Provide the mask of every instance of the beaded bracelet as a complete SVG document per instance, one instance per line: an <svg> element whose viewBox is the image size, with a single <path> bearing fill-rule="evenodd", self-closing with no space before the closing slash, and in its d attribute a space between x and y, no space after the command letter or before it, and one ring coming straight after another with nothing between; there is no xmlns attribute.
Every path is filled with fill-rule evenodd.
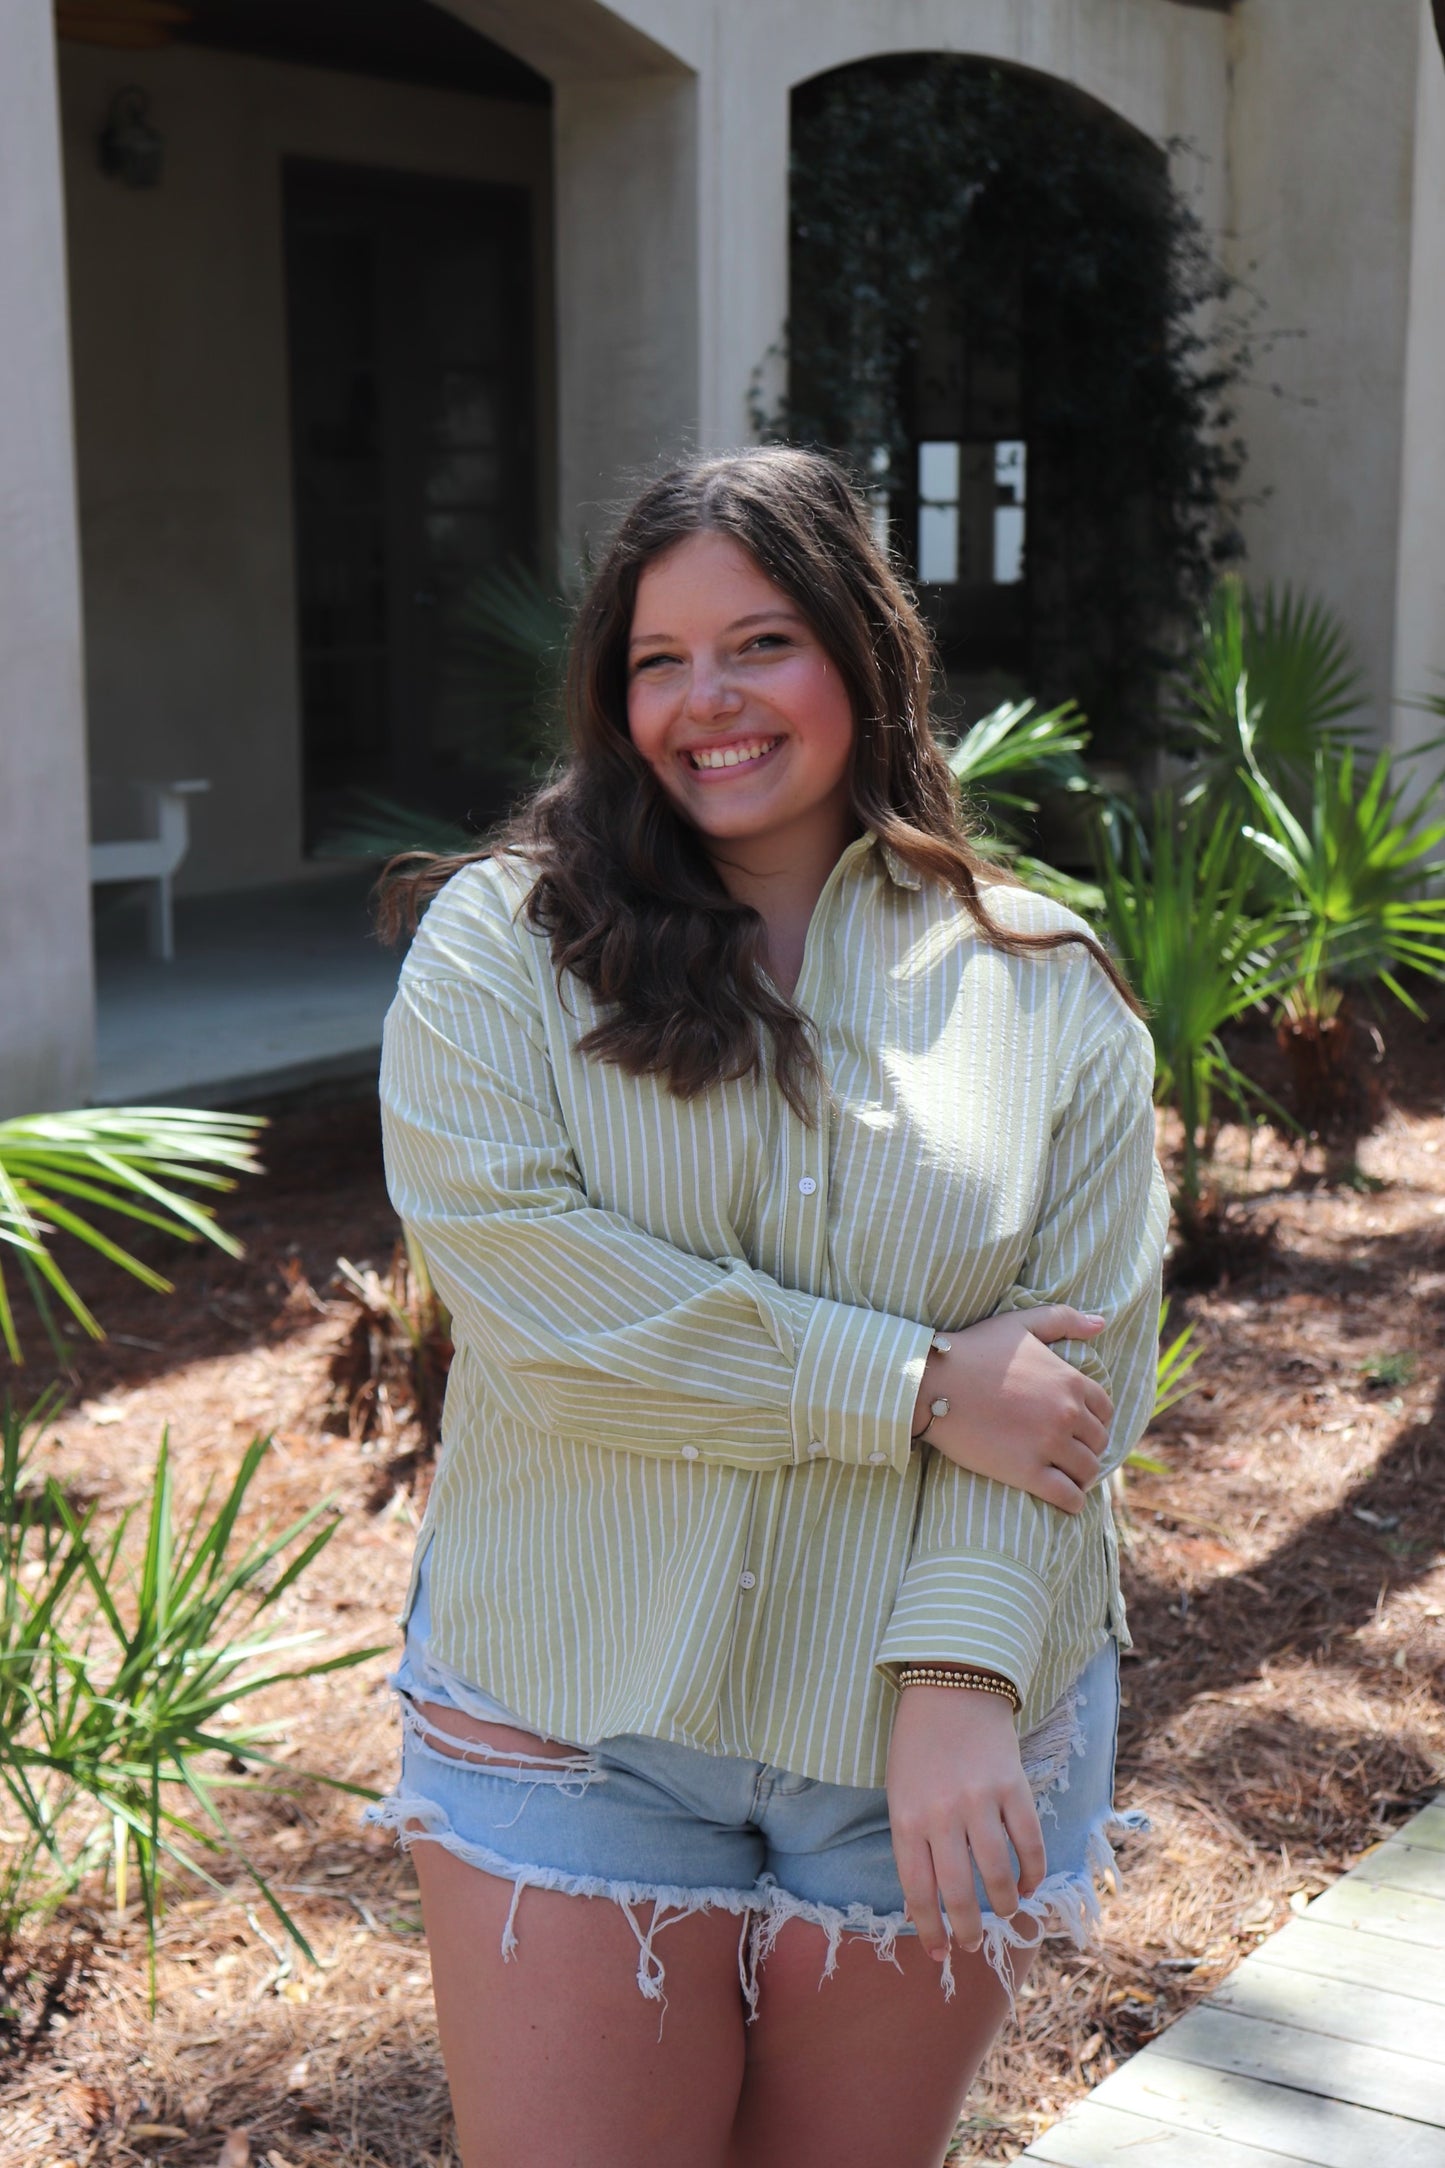
<svg viewBox="0 0 1445 2168"><path fill-rule="evenodd" d="M1021 1696L1011 1682L992 1674L970 1670L956 1670L920 1663L900 1665L898 1676L900 1690L913 1686L932 1686L963 1690L981 1691L1008 1700L1015 1714L1022 1708Z"/></svg>

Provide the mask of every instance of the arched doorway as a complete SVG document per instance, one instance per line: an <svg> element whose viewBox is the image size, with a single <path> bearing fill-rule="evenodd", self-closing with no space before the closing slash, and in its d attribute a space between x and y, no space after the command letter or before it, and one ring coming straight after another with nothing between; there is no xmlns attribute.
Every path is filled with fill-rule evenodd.
<svg viewBox="0 0 1445 2168"><path fill-rule="evenodd" d="M1149 735L1160 654L1233 543L1218 506L1236 463L1219 411L1224 375L1202 341L1200 310L1223 290L1197 228L1173 189L1161 149L1069 86L996 63L947 55L905 55L843 67L799 86L792 107L790 384L781 433L838 447L868 480L935 626L951 689L966 717L1015 692L1082 701L1102 752L1125 758Z"/></svg>

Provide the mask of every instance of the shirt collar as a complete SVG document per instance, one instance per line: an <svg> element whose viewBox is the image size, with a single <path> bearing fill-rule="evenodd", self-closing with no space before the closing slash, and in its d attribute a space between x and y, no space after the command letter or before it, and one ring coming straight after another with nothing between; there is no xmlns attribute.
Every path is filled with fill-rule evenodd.
<svg viewBox="0 0 1445 2168"><path fill-rule="evenodd" d="M919 891L923 885L921 876L887 843L878 843L878 849L882 862L889 876L895 885L906 890Z"/></svg>

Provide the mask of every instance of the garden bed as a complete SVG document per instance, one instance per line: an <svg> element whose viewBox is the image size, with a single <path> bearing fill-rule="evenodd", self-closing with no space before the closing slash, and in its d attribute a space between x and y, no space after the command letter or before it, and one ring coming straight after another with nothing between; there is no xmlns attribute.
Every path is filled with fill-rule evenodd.
<svg viewBox="0 0 1445 2168"><path fill-rule="evenodd" d="M1421 1800L1445 1769L1445 1031L1392 1025L1392 1111L1346 1166L1263 1135L1224 1134L1218 1162L1236 1197L1218 1285L1175 1296L1170 1327L1195 1324L1199 1390L1163 1420L1151 1446L1168 1472L1129 1474L1126 1570L1136 1647L1125 1663L1120 1797L1151 1814L1153 1834L1129 1844L1098 1959L1051 1957L1039 1967L971 2102L956 2161L1007 2161L1068 2103L1194 1999ZM360 1830L355 1800L302 1783L289 1798L238 1798L234 1822L313 1942L320 1968L290 1959L241 1874L222 1900L177 1885L159 1936L157 2017L148 2016L142 1926L88 1891L13 1952L0 1997L0 2164L140 2162L211 2168L231 2127L276 2168L420 2168L454 2161L413 1878L383 1837ZM393 1405L370 1442L350 1436L332 1370L358 1314L335 1283L337 1258L387 1267L395 1234L381 1182L374 1113L360 1102L289 1112L267 1138L268 1175L231 1198L223 1216L249 1247L239 1265L208 1251L174 1260L175 1297L151 1296L83 1264L76 1274L112 1330L104 1347L75 1343L71 1404L42 1453L43 1466L106 1515L145 1498L160 1431L168 1425L183 1508L215 1473L229 1475L255 1431L275 1435L253 1502L278 1522L332 1493L341 1519L336 1539L284 1601L289 1622L347 1650L390 1641L420 1504L411 1425ZM373 1786L387 1782L394 1744L383 1656L291 1691L282 1708L288 1757Z"/></svg>

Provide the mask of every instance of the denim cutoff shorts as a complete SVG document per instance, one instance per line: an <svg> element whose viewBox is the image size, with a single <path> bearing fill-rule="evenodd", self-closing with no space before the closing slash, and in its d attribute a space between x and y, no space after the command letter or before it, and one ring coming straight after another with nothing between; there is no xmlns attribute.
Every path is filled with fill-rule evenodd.
<svg viewBox="0 0 1445 2168"><path fill-rule="evenodd" d="M427 1840L513 1887L501 1945L504 1958L517 1950L519 1900L529 1886L618 1903L639 1943L638 1986L649 1999L663 2000L664 1967L653 1945L664 1928L694 1913L721 1909L740 1916L740 1972L749 2007L756 2008L758 1970L789 1918L819 1925L827 1938L822 1977L832 1974L843 1934L867 1936L881 1959L893 1958L897 1937L917 1932L905 1918L884 1790L829 1784L764 1764L643 1736L616 1736L562 1758L518 1756L469 1740L465 1762L433 1742L458 1743L419 1714L419 1700L531 1729L446 1669L431 1652L424 1560L400 1668L392 1677L403 1718L402 1767L397 1791L366 1810L365 1820L394 1830L404 1848ZM1109 1637L1062 1701L1020 1744L1046 1843L1047 1877L1010 1920L991 1912L977 1876L986 1957L1012 1998L1011 1952L1060 1933L1085 1948L1099 1913L1098 1884L1115 1866L1111 1839L1145 1824L1142 1815L1116 1813L1112 1799L1119 1700L1117 1644ZM943 1992L953 1994L951 1965L940 1967Z"/></svg>

